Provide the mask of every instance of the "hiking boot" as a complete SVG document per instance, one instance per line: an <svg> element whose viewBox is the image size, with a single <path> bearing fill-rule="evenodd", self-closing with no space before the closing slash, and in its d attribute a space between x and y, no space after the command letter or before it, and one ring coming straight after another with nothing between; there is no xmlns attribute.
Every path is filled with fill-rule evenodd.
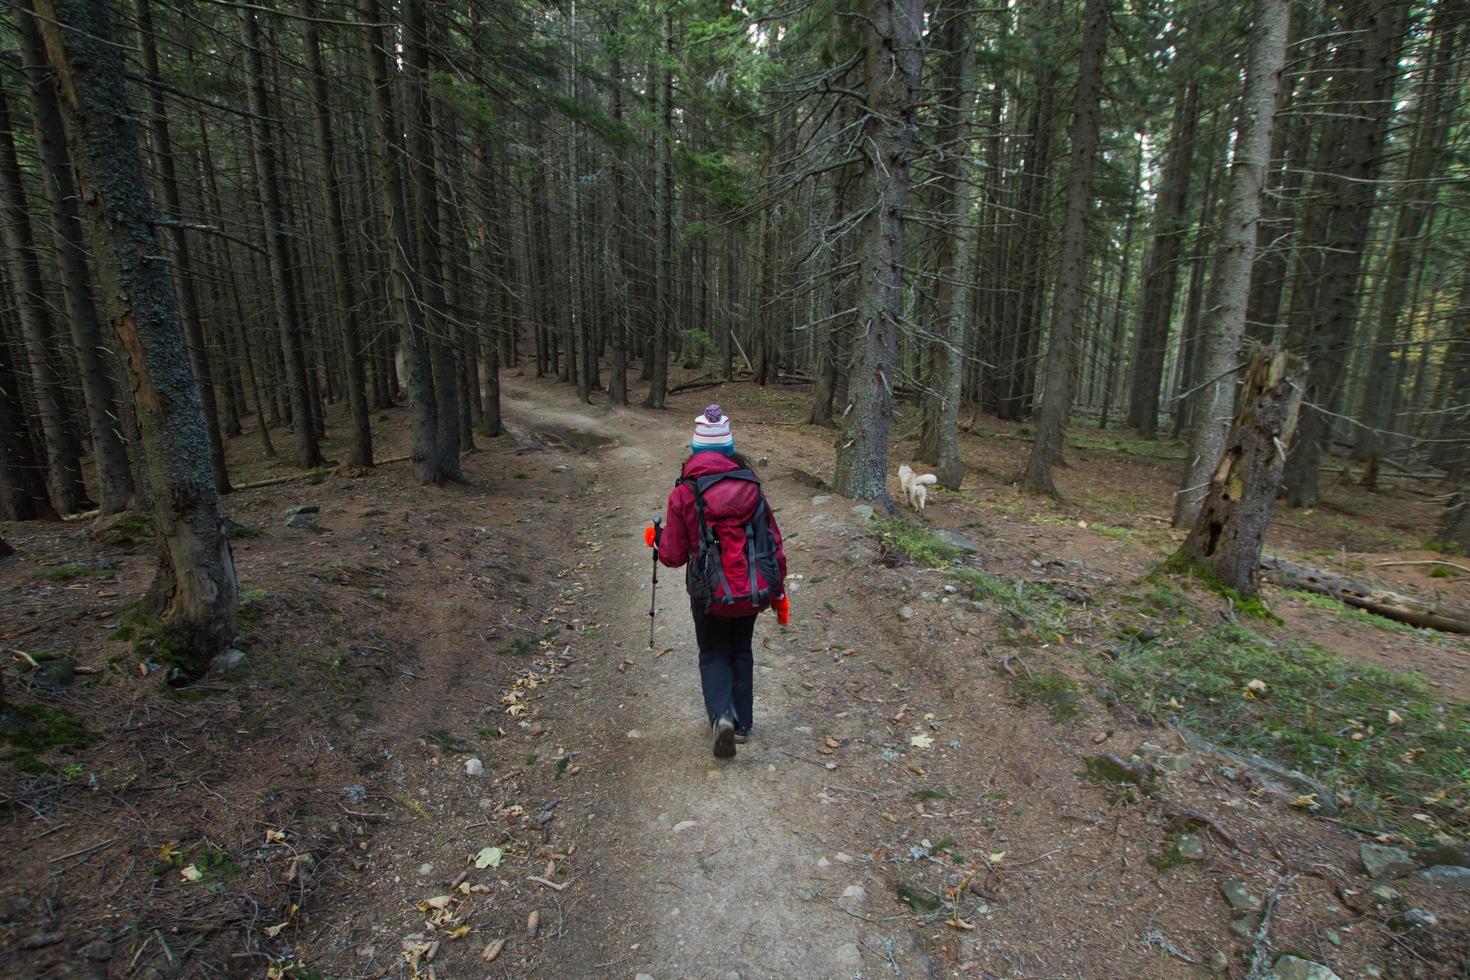
<svg viewBox="0 0 1470 980"><path fill-rule="evenodd" d="M717 720L712 726L713 734L713 755L718 758L733 758L736 754L735 742L736 738L735 723L727 715Z"/></svg>
<svg viewBox="0 0 1470 980"><path fill-rule="evenodd" d="M749 729L745 729L737 728L734 735L734 742L738 745L747 743L749 736Z"/></svg>

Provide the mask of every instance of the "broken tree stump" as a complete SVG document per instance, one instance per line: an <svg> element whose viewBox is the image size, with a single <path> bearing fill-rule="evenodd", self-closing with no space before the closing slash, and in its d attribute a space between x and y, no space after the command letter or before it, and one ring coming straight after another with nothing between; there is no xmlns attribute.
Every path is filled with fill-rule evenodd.
<svg viewBox="0 0 1470 980"><path fill-rule="evenodd" d="M1237 408L1222 456L1211 477L1207 496L1191 532L1170 563L1178 567L1202 566L1222 585L1250 597L1257 592L1261 552L1285 463L1287 446L1294 432L1302 395L1300 381L1305 369L1304 363L1290 353L1258 349L1250 353L1236 402Z"/></svg>
<svg viewBox="0 0 1470 980"><path fill-rule="evenodd" d="M1307 567L1273 555L1261 560L1261 569L1268 579L1278 585L1332 597L1346 605L1414 626L1458 633L1470 633L1470 607L1399 593L1337 574Z"/></svg>

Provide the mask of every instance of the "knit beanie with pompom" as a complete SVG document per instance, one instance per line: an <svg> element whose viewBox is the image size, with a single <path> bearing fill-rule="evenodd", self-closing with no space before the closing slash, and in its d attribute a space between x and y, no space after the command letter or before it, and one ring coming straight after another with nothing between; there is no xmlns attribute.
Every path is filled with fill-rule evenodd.
<svg viewBox="0 0 1470 980"><path fill-rule="evenodd" d="M712 404L707 407L702 415L696 417L693 437L691 443L692 452L714 451L729 455L733 454L734 446L729 417L723 414L718 404Z"/></svg>

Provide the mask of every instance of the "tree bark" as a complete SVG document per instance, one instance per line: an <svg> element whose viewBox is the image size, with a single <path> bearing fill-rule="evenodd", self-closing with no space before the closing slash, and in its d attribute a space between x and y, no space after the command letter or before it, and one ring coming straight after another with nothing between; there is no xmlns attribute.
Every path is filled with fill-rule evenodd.
<svg viewBox="0 0 1470 980"><path fill-rule="evenodd" d="M403 50L405 73L407 77L410 157L408 161L411 189L416 216L417 276L418 300L422 305L435 398L436 434L435 483L460 480L460 429L457 379L453 353L452 327L445 315L446 306L442 251L442 231L438 217L438 189L434 133L436 108L429 97L430 53L435 39L430 37L431 24L425 0L407 0Z"/></svg>
<svg viewBox="0 0 1470 980"><path fill-rule="evenodd" d="M1261 570L1265 578L1283 587L1329 596L1351 607L1361 609L1389 619L1418 627L1457 633L1470 633L1470 607L1404 594L1328 572L1303 566L1272 555L1262 560Z"/></svg>
<svg viewBox="0 0 1470 980"><path fill-rule="evenodd" d="M834 489L846 496L891 505L886 487L894 376L898 363L898 323L902 310L905 218L910 190L909 168L915 139L917 90L921 63L920 35L923 22L923 0L868 0L864 5L864 98L868 113L863 123L863 155L872 204L861 225L857 325L849 378L850 409L843 418L836 459Z"/></svg>
<svg viewBox="0 0 1470 980"><path fill-rule="evenodd" d="M126 357L146 460L154 526L161 543L162 563L153 593L168 598L161 618L176 653L197 674L233 641L238 581L213 476L198 386L193 378L166 265L158 260L157 219L149 197L132 111L124 87L123 48L114 43L109 3L104 0L37 0L38 22L69 120L70 143L108 314Z"/></svg>
<svg viewBox="0 0 1470 980"><path fill-rule="evenodd" d="M1138 322L1135 332L1127 424L1150 439L1157 433L1160 394L1166 348L1174 305L1182 247L1187 223L1185 213L1188 201L1200 101L1200 83L1190 81L1177 105L1153 225L1153 238L1144 264Z"/></svg>
<svg viewBox="0 0 1470 980"><path fill-rule="evenodd" d="M58 520L59 516L51 503L44 475L47 469L38 457L23 402L20 380L14 368L19 359L12 355L11 347L0 334L0 519L9 521ZM0 289L8 288L10 283L0 274Z"/></svg>
<svg viewBox="0 0 1470 980"><path fill-rule="evenodd" d="M1204 502L1210 474L1223 451L1234 400L1236 366L1244 333L1263 189L1270 164L1269 157L1290 19L1290 0L1255 0L1252 40L1221 232L1221 243L1215 255L1203 323L1203 348L1198 374L1204 382L1195 396L1189 455L1180 492L1175 497L1174 526L1193 526Z"/></svg>
<svg viewBox="0 0 1470 980"><path fill-rule="evenodd" d="M1303 368L1293 355L1257 349L1245 369L1238 407L1224 450L1210 478L1207 496L1189 535L1171 562L1177 567L1202 565L1223 585L1246 597L1257 592L1261 552L1282 475L1283 455L1295 429L1301 399L1300 378Z"/></svg>
<svg viewBox="0 0 1470 980"><path fill-rule="evenodd" d="M134 495L134 485L126 447L118 430L119 408L111 371L111 359L104 350L100 320L92 292L85 236L79 212L73 169L66 150L66 139L58 97L29 1L16 13L25 42L25 70L30 82L33 125L53 222L53 231L65 309L77 356L96 470L100 512L105 515L126 510Z"/></svg>
<svg viewBox="0 0 1470 980"><path fill-rule="evenodd" d="M974 16L969 4L964 2L947 11L945 91L942 95L942 125L939 193L948 222L938 263L938 279L934 287L936 337L930 346L931 362L920 443L920 459L933 464L940 485L953 490L960 489L965 469L958 452L958 424L965 345L971 329L973 314L973 284L969 279L974 239L973 180L969 166L975 111L975 45L972 29Z"/></svg>
<svg viewBox="0 0 1470 980"><path fill-rule="evenodd" d="M658 71L657 96L658 127L655 143L655 246L654 267L652 360L649 392L643 402L645 408L664 409L668 383L668 366L673 290L673 179L672 156L673 120L671 63L673 56L672 13L670 7L661 16L662 57Z"/></svg>
<svg viewBox="0 0 1470 980"><path fill-rule="evenodd" d="M273 308L279 327L280 346L291 413L296 466L304 469L315 468L324 462L319 445L298 309L288 285L289 249L282 223L284 216L276 143L269 124L275 113L267 96L262 34L257 18L267 16L249 7L241 7L242 42L246 50L249 107L252 114L249 132L262 226L266 243Z"/></svg>
<svg viewBox="0 0 1470 980"><path fill-rule="evenodd" d="M1399 53L1410 5L1406 0L1351 0L1335 7L1345 36L1332 63L1333 79L1329 99L1334 115L1323 128L1313 183L1313 204L1297 248L1288 347L1305 356L1309 364L1303 400L1307 406L1285 474L1287 503L1299 507L1313 506L1320 500L1319 467L1330 424L1324 411L1339 389L1358 309L1362 253L1369 231L1398 70Z"/></svg>
<svg viewBox="0 0 1470 980"><path fill-rule="evenodd" d="M352 422L352 437L348 448L346 464L355 467L373 466L373 447L366 387L362 330L353 289L347 234L346 214L337 167L329 95L317 24L319 0L300 0L308 89L311 94L313 131L321 161L322 184L320 188L330 243L332 281L341 317L347 393Z"/></svg>
<svg viewBox="0 0 1470 980"><path fill-rule="evenodd" d="M608 398L613 404L626 406L629 402L627 379L628 363L627 359L630 289L626 238L629 232L624 150L620 145L612 147L610 164L612 189L613 218L610 230L609 265L611 348L612 359ZM609 79L610 118L616 130L621 131L624 121L624 84L621 59L622 45L619 30L620 21L618 7L614 3L609 11L611 33L617 38L609 53L611 60Z"/></svg>
<svg viewBox="0 0 1470 980"><path fill-rule="evenodd" d="M1053 297L1052 319L1045 368L1045 386L1036 419L1036 432L1028 461L1017 482L1024 488L1058 496L1050 471L1061 455L1064 429L1071 407L1071 379L1073 359L1073 338L1081 313L1088 257L1087 223L1098 143L1102 72L1110 15L1109 0L1087 0L1083 15L1083 30L1074 117L1069 141L1073 155L1067 190L1058 275Z"/></svg>
<svg viewBox="0 0 1470 980"><path fill-rule="evenodd" d="M380 0L360 0L360 15L367 26L363 29L375 135L370 151L388 223L387 236L390 270L390 298L398 324L410 413L410 456L417 480L424 484L440 483L435 395L413 258L415 246L404 189L402 136L392 104L387 43L379 23L388 16L388 7ZM396 365L390 358L390 367L396 376Z"/></svg>
<svg viewBox="0 0 1470 980"><path fill-rule="evenodd" d="M1453 78L1459 41L1470 20L1470 3L1443 0L1435 9L1426 64L1415 100L1415 124L1407 162L1404 168L1389 250L1383 271L1377 323L1368 357L1365 386L1359 408L1354 457L1366 463L1364 483L1372 487L1380 457L1391 443L1382 433L1392 424L1392 408L1399 385L1386 382L1394 373L1394 350L1413 276L1412 263L1425 247L1420 235L1434 210L1438 188L1432 179L1442 172L1442 164L1449 147L1447 138L1450 119L1446 104L1454 91Z"/></svg>
<svg viewBox="0 0 1470 980"><path fill-rule="evenodd" d="M71 426L63 380L54 361L60 351L33 235L26 194L13 138L14 129L5 92L0 87L0 203L4 210L4 220L0 222L0 237L8 254L12 283L43 435L49 490L56 510L65 515L90 508L80 462L81 448Z"/></svg>
<svg viewBox="0 0 1470 980"><path fill-rule="evenodd" d="M218 493L227 493L231 490L220 427L213 377L203 329L190 244L183 229L176 226L169 228L168 237L172 245L177 272L177 299L192 368L198 383L210 449L211 464ZM176 222L184 217L158 61L155 26L151 12L151 0L137 0L139 38L144 57L144 67L151 84L145 87L149 108L149 132L166 217Z"/></svg>

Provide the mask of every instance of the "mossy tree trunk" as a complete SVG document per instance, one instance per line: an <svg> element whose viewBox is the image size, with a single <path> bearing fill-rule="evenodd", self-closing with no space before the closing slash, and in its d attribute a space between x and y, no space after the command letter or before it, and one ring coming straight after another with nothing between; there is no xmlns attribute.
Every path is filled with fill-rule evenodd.
<svg viewBox="0 0 1470 980"><path fill-rule="evenodd" d="M1221 458L1210 478L1208 491L1198 518L1172 563L1181 566L1203 565L1215 580L1245 597L1256 594L1261 553L1282 476L1286 451L1294 433L1301 400L1301 381L1305 367L1294 355L1258 349L1252 353L1245 370L1237 410Z"/></svg>
<svg viewBox="0 0 1470 980"><path fill-rule="evenodd" d="M161 613L175 656L196 673L233 640L237 595L236 572L214 482L204 415L184 338L167 264L163 262L139 147L136 116L128 102L124 81L123 47L115 43L108 0L37 0L37 19L68 121L70 148L107 313L125 356L141 437L154 524L160 543L161 562L153 593L166 601Z"/></svg>

